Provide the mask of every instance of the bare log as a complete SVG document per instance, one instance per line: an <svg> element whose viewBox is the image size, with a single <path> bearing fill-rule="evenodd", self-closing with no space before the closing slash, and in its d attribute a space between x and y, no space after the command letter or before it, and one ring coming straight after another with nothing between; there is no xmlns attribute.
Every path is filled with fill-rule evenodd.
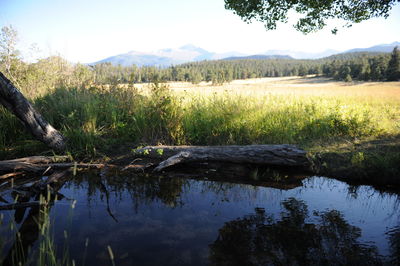
<svg viewBox="0 0 400 266"><path fill-rule="evenodd" d="M42 166L43 168L47 167L51 167L53 169L63 169L77 167L75 168L86 169L100 169L106 167L114 167L113 165L109 165L100 163L99 164L83 163L53 163L55 164L43 165L39 165L37 166Z"/></svg>
<svg viewBox="0 0 400 266"><path fill-rule="evenodd" d="M31 157L27 157L9 160L0 161L0 173L8 173L8 174L0 176L0 179L2 179L16 175L15 172L16 171L31 173L42 173L47 169L42 169L50 166L47 164L62 162L70 160L70 157L66 156L33 156ZM9 173L13 171L15 173Z"/></svg>
<svg viewBox="0 0 400 266"><path fill-rule="evenodd" d="M240 146L236 145L232 146L149 146L135 151L137 156L156 158L166 159L157 166L154 170L159 171L176 164L192 162L204 162L208 161L237 163L241 164L245 163L276 166L301 167L309 167L309 161L304 150L300 149L293 145L252 145Z"/></svg>
<svg viewBox="0 0 400 266"><path fill-rule="evenodd" d="M42 162L49 162L53 159L45 159L41 160L37 159L36 161L32 160L36 163L26 162L30 160L22 160L24 159L19 159L3 161L0 161L0 174L4 174L18 172L23 172L29 174L44 174L45 171L50 170L55 170L71 168L75 167L77 168L94 169L98 169L106 167L104 166L112 167L112 165L100 164L76 163L75 162L69 163L39 163ZM6 179L7 175L4 175L2 177ZM15 175L9 175L9 177L16 176Z"/></svg>
<svg viewBox="0 0 400 266"><path fill-rule="evenodd" d="M23 172L12 172L14 173L3 174L5 175L0 175L0 180L4 179L8 179L12 177L15 177L19 175L23 175L25 173Z"/></svg>
<svg viewBox="0 0 400 266"><path fill-rule="evenodd" d="M45 167L41 167L34 164L23 162L13 162L3 161L5 162L0 162L0 173L3 174L7 173L20 172L31 173L40 174L44 172L42 171L45 171L48 166L48 165Z"/></svg>
<svg viewBox="0 0 400 266"><path fill-rule="evenodd" d="M190 152L183 151L161 162L154 170L155 172L159 172L162 170L166 168L180 163L193 161L193 160L197 158L198 160L197 154L190 153ZM202 160L204 160L203 157Z"/></svg>
<svg viewBox="0 0 400 266"><path fill-rule="evenodd" d="M51 148L60 151L65 150L66 145L64 136L60 132L55 129L44 119L40 113L36 111L30 103L14 85L0 72L0 102L3 106L16 115L35 138L44 143Z"/></svg>
<svg viewBox="0 0 400 266"><path fill-rule="evenodd" d="M55 163L69 161L71 157L67 156L32 156L30 157L26 157L9 160L5 160L0 162L1 163L7 162L14 163L22 162L34 164L42 164Z"/></svg>

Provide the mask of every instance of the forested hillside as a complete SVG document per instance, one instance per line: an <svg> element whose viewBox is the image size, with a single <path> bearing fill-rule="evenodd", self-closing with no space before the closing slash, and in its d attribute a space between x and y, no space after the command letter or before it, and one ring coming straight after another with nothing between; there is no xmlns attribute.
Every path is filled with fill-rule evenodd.
<svg viewBox="0 0 400 266"><path fill-rule="evenodd" d="M114 66L108 63L99 64L92 66L93 71L96 77L96 81L100 83L123 82L148 82L153 80L170 81L184 81L191 82L195 84L204 81L220 84L236 79L291 76L302 76L311 74L322 75L333 78L337 80L349 81L354 80L373 81L400 80L399 51L396 47L391 54L387 53L347 53L316 60L303 60L279 58L280 59L239 59L219 60L195 62L172 66L167 68L143 67L129 66L131 67Z"/></svg>

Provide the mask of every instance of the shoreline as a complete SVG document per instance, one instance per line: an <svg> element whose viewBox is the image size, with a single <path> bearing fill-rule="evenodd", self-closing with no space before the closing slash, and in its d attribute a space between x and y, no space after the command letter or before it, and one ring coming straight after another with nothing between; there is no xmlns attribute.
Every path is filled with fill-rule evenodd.
<svg viewBox="0 0 400 266"><path fill-rule="evenodd" d="M362 140L351 140L345 139L333 140L324 142L320 141L316 141L298 145L297 146L306 151L311 164L310 169L306 169L308 173L315 175L319 175L337 179L349 183L360 185L368 185L392 188L400 188L400 135L393 136L383 136L376 138L366 138ZM126 142L124 143L106 143L92 155L85 153L69 152L65 153L76 161L86 163L111 163L123 166L129 164L134 158L133 150L138 147L138 143ZM37 141L33 141L29 146L24 143L16 147L11 151L4 151L0 152L0 156L1 160L13 159L27 156L40 155L55 156L53 152Z"/></svg>

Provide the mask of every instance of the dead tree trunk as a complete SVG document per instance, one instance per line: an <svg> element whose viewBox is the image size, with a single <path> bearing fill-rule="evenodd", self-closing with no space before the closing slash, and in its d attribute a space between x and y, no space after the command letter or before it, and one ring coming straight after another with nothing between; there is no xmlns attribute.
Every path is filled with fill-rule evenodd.
<svg viewBox="0 0 400 266"><path fill-rule="evenodd" d="M62 134L51 126L42 116L39 112L37 112L29 102L15 86L0 72L0 102L3 106L16 115L30 132L36 138L51 148L60 151L65 150L65 139Z"/></svg>
<svg viewBox="0 0 400 266"><path fill-rule="evenodd" d="M136 153L139 156L166 159L159 164L153 171L160 171L171 166L182 163L210 161L219 162L244 163L278 166L297 167L309 167L309 161L304 150L302 150L292 145L254 145L238 146L232 145L234 146L152 146L137 150Z"/></svg>

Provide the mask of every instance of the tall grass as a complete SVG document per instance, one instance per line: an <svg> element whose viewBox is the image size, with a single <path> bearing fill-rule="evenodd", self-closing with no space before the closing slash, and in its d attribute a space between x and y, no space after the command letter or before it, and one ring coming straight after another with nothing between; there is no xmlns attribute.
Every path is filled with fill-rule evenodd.
<svg viewBox="0 0 400 266"><path fill-rule="evenodd" d="M0 217L0 225L3 226L2 231L7 235L14 235L5 240L0 237L0 263L7 265L76 265L69 255L69 241L66 236L64 240L64 246L61 248L55 244L54 236L55 238L54 225L55 221L50 218L50 203L52 195L47 192L47 196L39 195L39 199L40 205L32 207L22 224L18 226L13 218L9 218L8 224L3 222L3 213ZM67 236L66 230L63 235Z"/></svg>
<svg viewBox="0 0 400 266"><path fill-rule="evenodd" d="M199 93L171 92L167 86L162 84L153 84L142 91L133 87L89 88L60 88L34 100L34 104L51 123L65 134L69 141L69 150L78 155L94 155L109 145L129 142L135 144L190 144L203 145L296 143L302 145L307 145L316 140L325 140L335 138L359 138L377 136L384 134L400 134L400 103L382 100L375 102L360 99L355 97L265 94L244 94L227 92L203 94ZM16 119L4 109L0 109L0 148L4 153L31 139Z"/></svg>
<svg viewBox="0 0 400 266"><path fill-rule="evenodd" d="M348 102L341 100L316 97L303 97L268 95L258 97L223 94L209 98L200 97L190 102L187 107L189 111L185 113L184 122L185 135L191 143L200 144L240 144L263 143L303 143L315 139L323 139L335 137L358 137L375 135L395 130L390 123L384 127L378 122L380 117L372 107L354 102Z"/></svg>

